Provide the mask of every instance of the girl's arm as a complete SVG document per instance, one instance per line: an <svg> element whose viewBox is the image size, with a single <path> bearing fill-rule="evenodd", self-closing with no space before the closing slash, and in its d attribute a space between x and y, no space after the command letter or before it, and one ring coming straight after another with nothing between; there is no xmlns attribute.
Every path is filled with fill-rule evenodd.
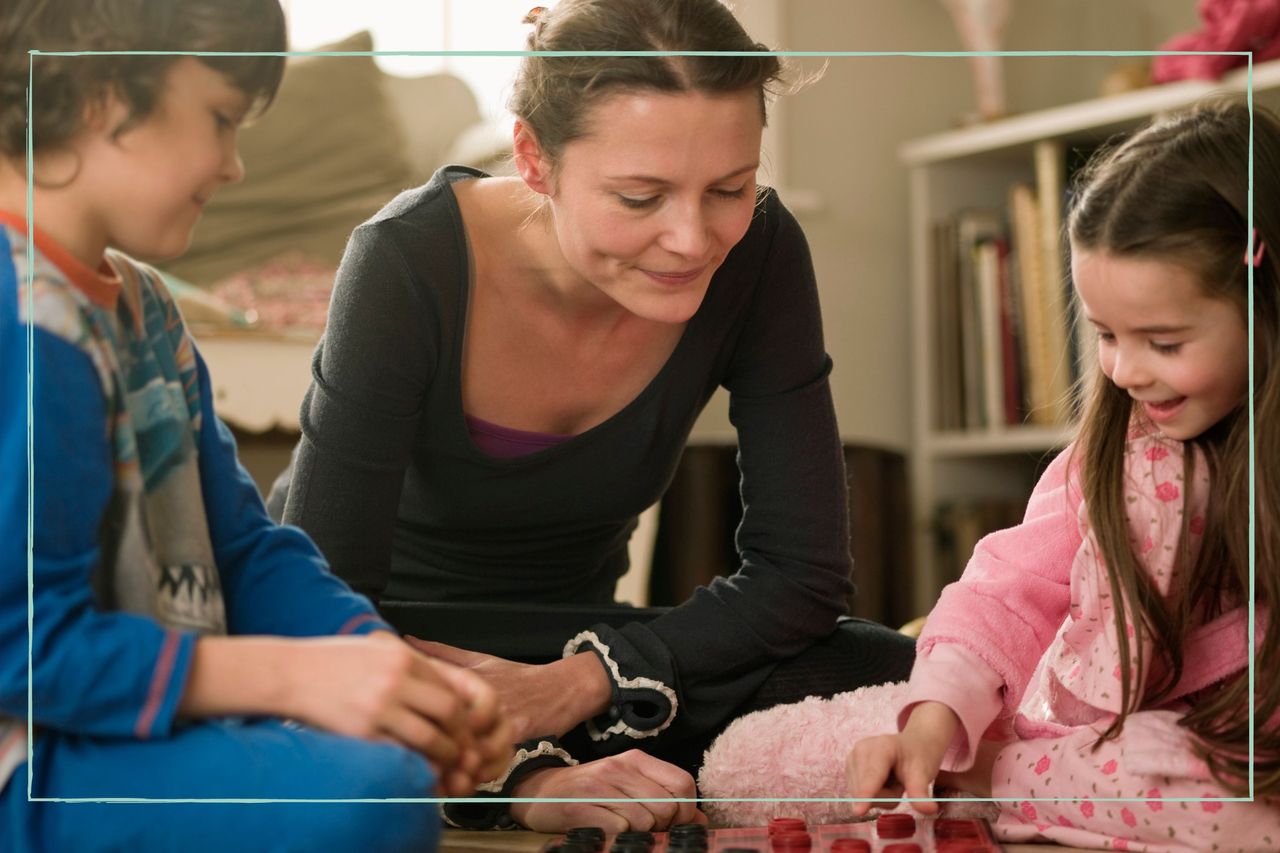
<svg viewBox="0 0 1280 853"><path fill-rule="evenodd" d="M868 797L879 791L899 792L905 783L907 796L922 796L940 771L972 771L984 731L1003 712L1012 714L1043 651L1065 618L1070 598L1070 569L1081 540L1078 524L1079 491L1068 470L1070 448L1053 460L1034 490L1022 524L982 538L961 580L949 586L928 618L904 705L899 715L900 734L860 740L849 756L847 778L851 796ZM934 812L933 804L918 804L920 811ZM864 813L870 804L860 804L855 811Z"/></svg>
<svg viewBox="0 0 1280 853"><path fill-rule="evenodd" d="M945 588L928 618L917 645L922 655L940 644L954 644L976 656L1001 679L1002 716L1012 716L1041 657L1068 614L1071 593L1070 580L1071 568L1082 541L1078 518L1082 499L1073 445L1064 450L1050 463L1031 495L1023 521L1015 527L992 533L979 541L961 579ZM914 678L910 701L946 697L929 695L929 689Z"/></svg>

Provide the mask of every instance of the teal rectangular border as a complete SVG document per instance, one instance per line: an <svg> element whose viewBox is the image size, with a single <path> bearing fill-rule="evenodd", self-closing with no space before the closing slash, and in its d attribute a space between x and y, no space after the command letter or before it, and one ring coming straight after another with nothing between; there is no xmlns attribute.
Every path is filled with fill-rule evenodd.
<svg viewBox="0 0 1280 853"><path fill-rule="evenodd" d="M191 51L29 51L26 150L27 178L27 246L34 246L32 102L34 61L36 56L133 55L222 56L408 56L431 57L470 56L511 57L537 56L566 57L597 56L770 56L799 58L886 57L950 58L980 56L1015 57L1091 56L1095 57L1212 56L1242 56L1247 58L1246 101L1250 111L1247 196L1248 202L1247 232L1254 233L1253 51L848 51L828 52L806 51L422 51L353 51L213 52ZM354 803L383 802L402 803L635 802L630 798L418 798L372 799L46 798L32 798L32 656L34 600L33 548L34 514L33 395L33 325L28 321L26 341L27 365L26 407L27 417L28 508L27 569L28 652L27 731L27 801L69 803L306 803L317 802ZM1250 461L1248 482L1249 504L1249 547L1248 679L1251 698L1255 696L1255 569L1256 549L1255 418L1253 345L1254 337L1254 267L1247 265L1248 295L1249 388L1248 403ZM934 800L923 798L666 798L641 802L866 802L888 804ZM1254 802L1254 705L1252 700L1249 709L1249 796L1213 798L1160 798L1158 802ZM1078 802L1082 797L995 797L989 798L946 798L953 802ZM33 264L28 264L26 273L28 318L33 317ZM1087 798L1094 802L1156 802L1155 798Z"/></svg>

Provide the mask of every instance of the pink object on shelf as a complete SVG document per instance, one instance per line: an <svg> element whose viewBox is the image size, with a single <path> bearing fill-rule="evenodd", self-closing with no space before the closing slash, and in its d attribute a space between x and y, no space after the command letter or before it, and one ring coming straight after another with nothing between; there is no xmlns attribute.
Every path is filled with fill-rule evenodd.
<svg viewBox="0 0 1280 853"><path fill-rule="evenodd" d="M1177 36L1160 46L1159 50L1176 51L1252 51L1254 64L1280 57L1280 0L1201 0L1197 9L1203 25L1201 30ZM1153 63L1153 79L1159 83L1188 79L1216 80L1229 70L1247 65L1247 58L1239 55L1177 55L1156 57Z"/></svg>

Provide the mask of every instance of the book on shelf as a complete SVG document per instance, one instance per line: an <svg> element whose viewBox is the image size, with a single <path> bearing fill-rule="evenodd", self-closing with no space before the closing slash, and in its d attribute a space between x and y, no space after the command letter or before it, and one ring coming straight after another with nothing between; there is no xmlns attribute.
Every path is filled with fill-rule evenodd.
<svg viewBox="0 0 1280 853"><path fill-rule="evenodd" d="M968 210L934 223L933 236L935 296L933 303L933 360L935 381L934 424L940 431L978 429L1005 420L1001 401L1004 381L999 358L999 251L994 249L1004 230L999 216L991 211ZM993 421L993 394L1000 411Z"/></svg>
<svg viewBox="0 0 1280 853"><path fill-rule="evenodd" d="M1026 498L1012 499L988 499L942 504L937 508L934 524L938 576L945 584L958 579L972 556L978 542L989 533L1015 526L1021 522L1026 510Z"/></svg>

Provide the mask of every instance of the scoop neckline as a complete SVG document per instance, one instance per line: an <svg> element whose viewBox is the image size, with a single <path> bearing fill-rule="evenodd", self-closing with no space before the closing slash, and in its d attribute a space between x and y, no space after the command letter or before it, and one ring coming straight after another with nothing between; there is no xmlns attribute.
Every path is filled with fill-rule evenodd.
<svg viewBox="0 0 1280 853"><path fill-rule="evenodd" d="M452 359L449 420L451 427L471 458L493 466L514 468L541 462L566 453L570 450L609 430L645 405L657 392L689 345L692 329L702 316L716 279L714 273L700 305L688 321L674 349L658 371L633 399L603 421L582 432L570 435L557 444L518 457L506 458L489 456L476 446L467 429L466 414L462 402L462 369L473 282L474 263L463 217L453 186L456 181L494 177L479 170L464 166L444 166L436 173L442 182L453 223L460 256L463 260L461 274L464 282L456 310L459 333L454 336Z"/></svg>

